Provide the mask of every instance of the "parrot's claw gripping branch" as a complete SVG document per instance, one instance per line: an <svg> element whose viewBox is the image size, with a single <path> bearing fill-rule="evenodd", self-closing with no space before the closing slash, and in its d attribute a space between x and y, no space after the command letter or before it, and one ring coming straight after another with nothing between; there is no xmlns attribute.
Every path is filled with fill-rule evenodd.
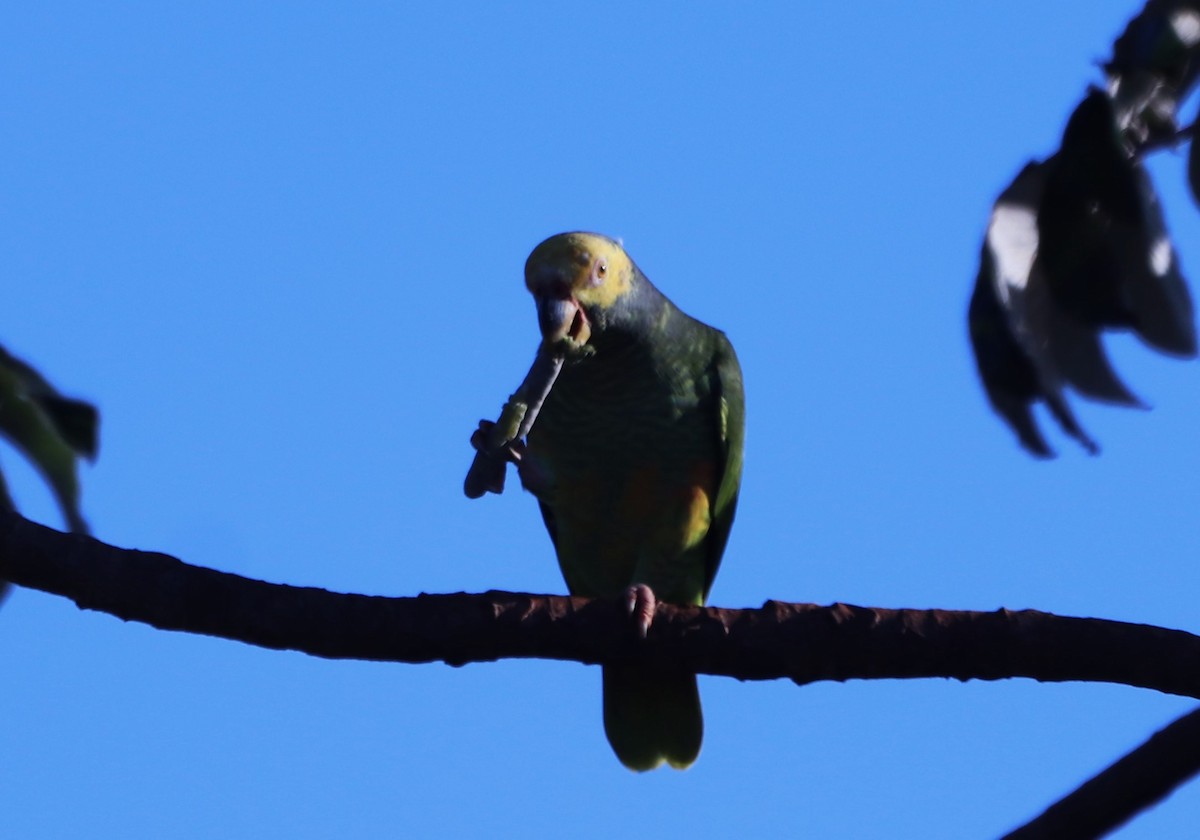
<svg viewBox="0 0 1200 840"><path fill-rule="evenodd" d="M544 401L554 384L562 367L566 353L565 345L560 341L550 345L544 342L540 347L529 372L515 393L510 396L496 422L482 420L470 439L476 454L464 482L464 493L469 498L479 498L486 492L503 493L507 464L520 461L523 450L522 441L532 427Z"/></svg>
<svg viewBox="0 0 1200 840"><path fill-rule="evenodd" d="M657 599L652 589L644 584L636 584L628 587L624 593L624 608L634 623L634 627L640 639L645 639L654 618L657 605Z"/></svg>

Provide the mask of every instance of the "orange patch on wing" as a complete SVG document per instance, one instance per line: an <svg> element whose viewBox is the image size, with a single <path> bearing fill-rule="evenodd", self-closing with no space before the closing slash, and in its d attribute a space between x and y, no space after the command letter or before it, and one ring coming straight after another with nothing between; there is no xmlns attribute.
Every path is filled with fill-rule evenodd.
<svg viewBox="0 0 1200 840"><path fill-rule="evenodd" d="M630 475L617 505L617 521L625 523L631 537L647 540L668 556L674 555L694 546L706 536L711 522L711 501L716 485L712 464L703 462L695 464L682 481L665 476L659 465L648 465Z"/></svg>

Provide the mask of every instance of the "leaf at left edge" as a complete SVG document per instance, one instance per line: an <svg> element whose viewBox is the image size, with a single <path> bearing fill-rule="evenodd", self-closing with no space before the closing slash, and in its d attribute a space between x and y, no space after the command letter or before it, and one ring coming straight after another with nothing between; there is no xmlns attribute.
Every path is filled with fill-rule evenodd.
<svg viewBox="0 0 1200 840"><path fill-rule="evenodd" d="M47 482L71 531L85 533L89 530L80 510L77 465L79 457L94 457L97 450L98 413L90 404L62 396L33 368L0 348L0 431L35 467Z"/></svg>

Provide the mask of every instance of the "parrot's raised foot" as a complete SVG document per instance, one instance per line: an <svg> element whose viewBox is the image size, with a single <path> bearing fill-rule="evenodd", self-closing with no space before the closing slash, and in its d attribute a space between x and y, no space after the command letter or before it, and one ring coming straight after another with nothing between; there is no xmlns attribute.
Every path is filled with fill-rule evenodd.
<svg viewBox="0 0 1200 840"><path fill-rule="evenodd" d="M636 584L630 586L625 590L623 598L626 611L634 621L634 626L639 638L645 639L654 617L657 603L656 596L650 587L644 584Z"/></svg>
<svg viewBox="0 0 1200 840"><path fill-rule="evenodd" d="M502 493L504 488L506 468L509 462L520 464L524 451L524 444L519 440L513 440L498 448L493 445L491 440L496 423L488 420L481 420L477 429L470 437L470 443L476 451L476 455L464 482L464 493L470 498L478 498L486 492Z"/></svg>
<svg viewBox="0 0 1200 840"><path fill-rule="evenodd" d="M478 452L513 463L520 463L525 450L525 443L519 439L512 440L497 450L493 449L490 441L493 429L498 425L491 420L481 419L478 428L472 434L470 438L470 444Z"/></svg>

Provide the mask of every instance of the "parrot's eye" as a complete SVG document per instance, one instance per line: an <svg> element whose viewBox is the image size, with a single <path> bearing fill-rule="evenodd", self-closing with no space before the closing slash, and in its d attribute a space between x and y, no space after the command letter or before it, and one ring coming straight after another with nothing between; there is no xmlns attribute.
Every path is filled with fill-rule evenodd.
<svg viewBox="0 0 1200 840"><path fill-rule="evenodd" d="M596 260L593 266L591 281L591 285L596 286L602 284L607 272L607 260L601 257Z"/></svg>

